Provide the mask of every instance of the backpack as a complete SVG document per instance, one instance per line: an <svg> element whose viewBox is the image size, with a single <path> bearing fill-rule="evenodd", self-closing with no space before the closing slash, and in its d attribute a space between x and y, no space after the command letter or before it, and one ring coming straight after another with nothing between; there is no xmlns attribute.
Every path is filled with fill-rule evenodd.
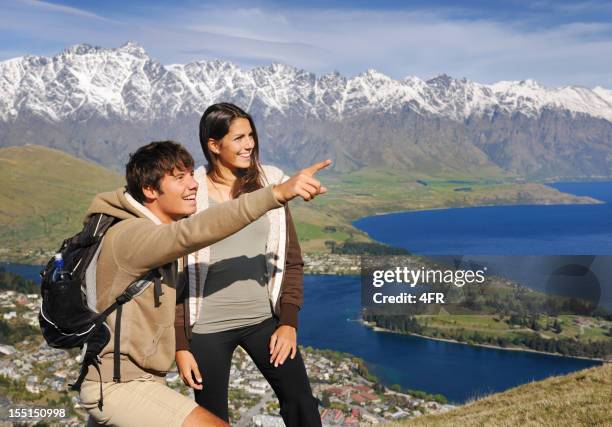
<svg viewBox="0 0 612 427"><path fill-rule="evenodd" d="M83 350L82 357L82 364L79 376L75 383L70 385L72 390L79 391L90 366L96 369L101 379L99 354L110 340L110 328L105 320L113 311L117 310L115 325L114 369L113 381L120 382L120 335L122 306L146 289L151 283L155 283L155 301L157 307L161 293L161 275L158 269L150 271L138 280L130 284L123 293L116 298L115 302L101 312L96 311L95 268L100 251L102 239L110 227L121 220L103 213L91 216L80 232L64 241L59 250L64 261L64 269L71 273L68 278L56 282L52 280L54 269L54 256L40 273L42 302L39 314L39 321L42 334L49 346L61 349L79 348ZM100 399L98 405L101 411L103 403L102 384L100 380Z"/></svg>

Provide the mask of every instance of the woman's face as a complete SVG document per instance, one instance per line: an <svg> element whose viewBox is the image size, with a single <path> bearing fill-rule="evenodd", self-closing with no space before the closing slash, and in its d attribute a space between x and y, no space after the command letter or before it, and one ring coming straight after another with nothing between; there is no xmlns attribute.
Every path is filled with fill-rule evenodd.
<svg viewBox="0 0 612 427"><path fill-rule="evenodd" d="M219 162L228 169L233 170L240 168L248 168L251 163L251 157L255 144L253 133L249 120L244 118L236 118L231 123L228 133L220 140L209 139L209 150L217 155Z"/></svg>

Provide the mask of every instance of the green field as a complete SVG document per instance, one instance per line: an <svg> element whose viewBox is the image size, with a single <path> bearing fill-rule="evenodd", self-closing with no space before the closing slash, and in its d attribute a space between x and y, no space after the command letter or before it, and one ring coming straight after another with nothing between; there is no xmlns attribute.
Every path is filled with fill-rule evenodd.
<svg viewBox="0 0 612 427"><path fill-rule="evenodd" d="M418 315L419 320L425 327L425 335L430 335L434 330L457 331L462 330L469 333L477 331L483 335L493 336L497 337L502 336L511 339L523 333L537 332L541 337L549 339L572 338L580 340L603 341L612 339L607 333L612 326L612 322L607 320L575 315L560 315L556 317L540 315L537 321L540 329L536 331L530 328L509 325L502 316L496 315ZM561 327L561 332L557 333L547 328L547 324L552 324L555 319L558 319Z"/></svg>

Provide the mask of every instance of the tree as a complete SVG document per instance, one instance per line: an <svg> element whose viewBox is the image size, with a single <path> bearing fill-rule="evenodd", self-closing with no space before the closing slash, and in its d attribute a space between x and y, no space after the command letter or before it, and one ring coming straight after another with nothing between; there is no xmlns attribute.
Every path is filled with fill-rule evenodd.
<svg viewBox="0 0 612 427"><path fill-rule="evenodd" d="M326 408L330 407L331 403L329 393L328 391L323 391L322 396L321 405Z"/></svg>

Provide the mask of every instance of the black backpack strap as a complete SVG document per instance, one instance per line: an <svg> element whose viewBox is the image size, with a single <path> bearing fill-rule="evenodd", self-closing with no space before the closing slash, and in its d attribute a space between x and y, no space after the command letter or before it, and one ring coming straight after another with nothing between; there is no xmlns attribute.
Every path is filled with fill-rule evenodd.
<svg viewBox="0 0 612 427"><path fill-rule="evenodd" d="M84 277L85 271L91 262L102 239L110 227L116 223L118 219L114 217L100 213L91 217L85 226L82 232L78 234L78 238L71 241L69 250L73 252L79 252L83 255L81 259L71 259L72 264L68 266L74 276ZM77 270L78 266L81 268Z"/></svg>
<svg viewBox="0 0 612 427"><path fill-rule="evenodd" d="M100 381L99 383L100 389L100 398L98 402L98 408L102 411L103 403L103 393L101 373L99 366L98 360L99 360L98 356L92 352L86 351L83 358L83 362L81 368L79 376L75 382L75 383L69 385L72 390L76 391L80 391L83 382L88 371L88 366L94 366L98 373Z"/></svg>
<svg viewBox="0 0 612 427"><path fill-rule="evenodd" d="M104 320L112 311L117 310L115 321L115 326L113 368L113 381L117 382L121 382L120 363L120 349L121 329L122 305L130 301L136 296L148 288L153 280L155 284L154 292L157 306L159 302L159 296L161 294L161 273L156 269L148 273L142 278L130 284L122 294L115 299L117 300L100 315L98 320ZM159 293L156 291L159 285Z"/></svg>
<svg viewBox="0 0 612 427"><path fill-rule="evenodd" d="M77 379L73 384L69 384L70 388L75 391L80 391L83 382L88 371L88 366L95 364L99 373L99 367L97 367L98 364L95 355L93 355L93 358L91 353L86 351L84 355L82 364L81 369L79 375ZM100 377L101 379L101 374Z"/></svg>
<svg viewBox="0 0 612 427"><path fill-rule="evenodd" d="M153 277L154 285L154 299L155 307L159 307L161 305L160 298L163 294L161 283L162 280L162 276L158 268L153 273L154 279Z"/></svg>
<svg viewBox="0 0 612 427"><path fill-rule="evenodd" d="M120 343L121 325L122 309L122 305L117 306L117 311L115 323L114 351L114 359L113 382L121 382L120 367Z"/></svg>

